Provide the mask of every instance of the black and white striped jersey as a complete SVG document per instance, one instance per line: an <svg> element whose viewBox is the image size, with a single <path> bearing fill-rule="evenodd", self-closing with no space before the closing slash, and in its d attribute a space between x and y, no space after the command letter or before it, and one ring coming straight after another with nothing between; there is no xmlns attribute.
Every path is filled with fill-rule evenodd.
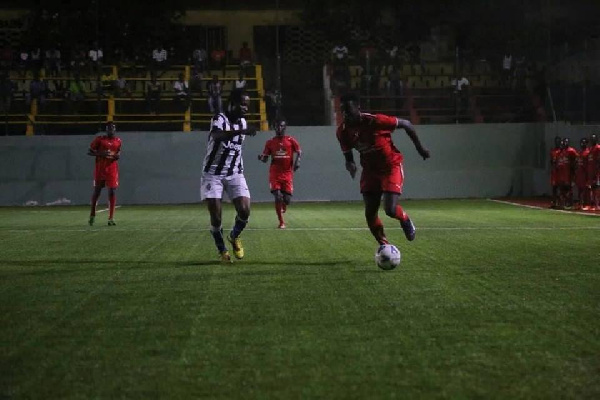
<svg viewBox="0 0 600 400"><path fill-rule="evenodd" d="M218 141L214 140L213 135L209 134L208 139L207 150L203 165L203 171L216 176L229 176L238 173L243 173L242 145L246 135L239 134L226 141ZM231 123L224 114L221 113L214 116L211 123L211 131L218 129L225 131L239 130L243 130L247 129L247 122L245 118L241 118L235 123Z"/></svg>

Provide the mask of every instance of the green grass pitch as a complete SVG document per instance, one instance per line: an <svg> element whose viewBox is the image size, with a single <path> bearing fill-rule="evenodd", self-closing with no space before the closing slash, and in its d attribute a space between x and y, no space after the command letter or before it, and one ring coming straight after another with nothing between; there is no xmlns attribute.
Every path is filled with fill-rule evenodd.
<svg viewBox="0 0 600 400"><path fill-rule="evenodd" d="M0 208L0 399L237 398L328 399L423 398L541 399L600 398L600 218L519 207L482 200L404 201L417 229L417 240L407 243L398 223L382 215L389 239L401 249L403 259L396 271L380 271L373 262L376 244L365 225L361 203L293 203L286 214L287 230L278 230L273 204L253 204L250 224L242 236L247 258L232 265L219 265L208 227L208 213L203 205L167 206L124 206L116 211L117 227L106 227L107 213L99 213L94 227L87 226L88 207ZM224 230L228 232L235 216L229 203L224 210Z"/></svg>

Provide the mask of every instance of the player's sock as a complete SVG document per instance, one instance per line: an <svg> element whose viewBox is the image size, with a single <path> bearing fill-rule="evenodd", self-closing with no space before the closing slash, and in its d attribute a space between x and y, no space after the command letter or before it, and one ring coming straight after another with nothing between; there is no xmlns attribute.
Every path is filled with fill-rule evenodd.
<svg viewBox="0 0 600 400"><path fill-rule="evenodd" d="M283 215L282 217L283 209L283 205L284 203L279 201L275 201L275 208L278 219L280 224L284 224Z"/></svg>
<svg viewBox="0 0 600 400"><path fill-rule="evenodd" d="M241 233L246 226L248 222L249 221L245 220L240 219L236 214L235 222L232 230L230 234L231 238L235 238L239 237Z"/></svg>
<svg viewBox="0 0 600 400"><path fill-rule="evenodd" d="M114 213L116 202L116 194L114 193L110 193L108 197L109 197L109 220L113 220L114 218Z"/></svg>
<svg viewBox="0 0 600 400"><path fill-rule="evenodd" d="M383 225L379 217L375 217L375 219L371 220L367 220L368 225L371 232L374 237L379 244L385 244L389 243L385 235Z"/></svg>
<svg viewBox="0 0 600 400"><path fill-rule="evenodd" d="M227 251L226 247L225 246L222 227L217 227L211 226L211 234L213 237L216 246L220 253Z"/></svg>
<svg viewBox="0 0 600 400"><path fill-rule="evenodd" d="M410 218L408 216L400 205L397 205L396 208L395 218L401 221L405 221Z"/></svg>
<svg viewBox="0 0 600 400"><path fill-rule="evenodd" d="M282 213L286 213L287 209L287 204L284 202L282 202Z"/></svg>

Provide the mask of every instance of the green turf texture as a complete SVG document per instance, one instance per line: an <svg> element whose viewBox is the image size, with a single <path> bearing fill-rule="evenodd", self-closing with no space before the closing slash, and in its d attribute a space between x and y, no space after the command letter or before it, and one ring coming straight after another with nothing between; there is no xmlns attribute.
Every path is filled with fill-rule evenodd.
<svg viewBox="0 0 600 400"><path fill-rule="evenodd" d="M0 208L0 398L87 399L151 398L284 399L466 398L499 399L600 398L600 218L512 206L484 200L404 201L404 205L417 227L417 239L409 244L397 222L382 215L389 239L402 250L402 264L394 271L381 271L374 265L375 242L365 225L361 203L293 203L285 214L288 230L278 230L273 204L253 204L250 224L242 236L247 258L232 265L220 265L209 230L208 212L203 205L169 206L124 206L116 211L117 226L108 227L106 212L98 214L95 225L89 228L87 207ZM224 208L224 230L228 233L235 217L231 204Z"/></svg>

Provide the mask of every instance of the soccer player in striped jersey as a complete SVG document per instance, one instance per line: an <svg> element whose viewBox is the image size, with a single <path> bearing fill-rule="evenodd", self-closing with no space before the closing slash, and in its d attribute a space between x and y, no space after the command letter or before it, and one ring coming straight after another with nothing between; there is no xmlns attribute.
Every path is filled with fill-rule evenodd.
<svg viewBox="0 0 600 400"><path fill-rule="evenodd" d="M359 100L356 95L349 93L341 97L341 110L344 120L337 130L336 134L346 161L345 166L353 179L357 171L353 155L353 148L359 152L362 169L360 181L360 189L364 199L366 221L373 236L380 245L389 243L385 235L383 225L378 216L378 212L382 198L386 215L399 221L407 240L411 241L415 239L415 227L407 214L398 202L399 197L402 192L404 178L403 165L403 155L395 146L390 135L397 127L405 130L420 156L425 160L430 157L430 152L421 143L413 126L409 121L392 116L364 113L360 111Z"/></svg>
<svg viewBox="0 0 600 400"><path fill-rule="evenodd" d="M232 261L224 240L222 226L222 201L223 191L226 191L234 206L237 214L233 228L227 238L232 246L235 257L241 260L244 256L244 251L240 237L241 233L247 224L250 213L250 194L243 171L242 147L246 135L253 136L257 133L254 127L249 126L244 116L248 110L249 96L241 90L232 90L225 113L217 113L212 119L210 132L208 137L207 150L203 165L203 172L201 180L201 199L206 200L210 216L211 232L222 261L228 263Z"/></svg>

